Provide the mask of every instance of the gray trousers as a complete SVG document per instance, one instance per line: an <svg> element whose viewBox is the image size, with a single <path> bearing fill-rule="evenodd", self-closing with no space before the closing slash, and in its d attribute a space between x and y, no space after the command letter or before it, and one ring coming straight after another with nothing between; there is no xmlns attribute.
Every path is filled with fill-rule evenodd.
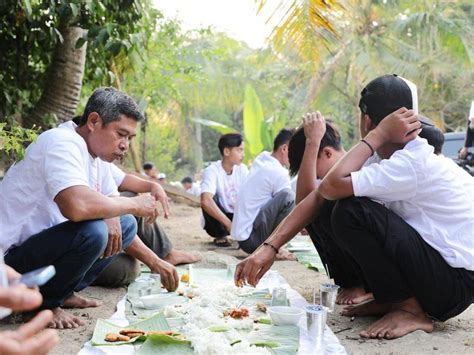
<svg viewBox="0 0 474 355"><path fill-rule="evenodd" d="M118 287L127 285L136 279L140 273L140 264L135 258L125 253L120 253L99 275L93 285L108 287ZM162 228L158 224L156 221L152 224L146 223L146 219L142 217L136 217L137 219L138 229L137 234L147 247L151 249L156 255L162 259L168 255L173 247L171 242Z"/></svg>
<svg viewBox="0 0 474 355"><path fill-rule="evenodd" d="M294 201L295 199L295 195L293 191L289 189L284 189L278 193L261 208L253 224L252 232L247 240L239 242L239 247L249 254L254 252L270 235L287 215L292 211L295 205Z"/></svg>

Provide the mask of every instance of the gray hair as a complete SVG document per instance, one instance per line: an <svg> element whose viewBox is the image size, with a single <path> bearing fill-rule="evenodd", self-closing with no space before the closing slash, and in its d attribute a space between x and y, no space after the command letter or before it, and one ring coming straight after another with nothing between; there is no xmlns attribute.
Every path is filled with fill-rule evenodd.
<svg viewBox="0 0 474 355"><path fill-rule="evenodd" d="M111 122L120 120L122 115L133 119L139 122L145 119L144 118L136 102L129 96L125 93L111 87L103 87L95 90L88 100L82 116L79 123L79 126L84 126L87 122L88 116L93 112L97 112L101 118L104 126Z"/></svg>

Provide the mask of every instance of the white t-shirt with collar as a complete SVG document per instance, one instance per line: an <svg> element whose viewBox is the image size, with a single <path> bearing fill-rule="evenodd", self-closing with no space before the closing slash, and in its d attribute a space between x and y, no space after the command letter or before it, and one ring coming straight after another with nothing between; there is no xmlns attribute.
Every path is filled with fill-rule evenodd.
<svg viewBox="0 0 474 355"><path fill-rule="evenodd" d="M366 165L359 171L351 173L352 183L355 196L365 196L380 202L404 219L409 225L413 227L428 244L438 251L448 264L454 267L474 270L474 178L457 166L446 157L433 154L433 147L427 144L426 140L419 137L405 145L404 149L396 151L389 159L382 160L375 158L371 159L371 164Z"/></svg>
<svg viewBox="0 0 474 355"><path fill-rule="evenodd" d="M15 245L20 245L31 236L67 220L61 213L54 199L59 192L73 186L86 186L107 196L115 195L117 190L109 169L110 164L97 158L92 158L87 149L86 141L75 131L76 125L70 121L41 134L35 143L30 144L26 152L25 158L11 167L0 184L0 247L5 251Z"/></svg>
<svg viewBox="0 0 474 355"><path fill-rule="evenodd" d="M231 234L233 238L238 241L243 241L248 239L252 231L253 223L261 208L279 192L285 189L291 189L289 173L287 169L282 166L281 163L268 152L263 152L254 160L248 176L241 185L237 198L236 207L232 223Z"/></svg>
<svg viewBox="0 0 474 355"><path fill-rule="evenodd" d="M234 166L231 174L227 174L222 165L221 159L218 161L213 163L204 170L201 185L201 193L210 193L217 196L219 202L226 212L230 213L234 213L236 197L241 184L247 175L248 173L248 169L244 164L236 165Z"/></svg>

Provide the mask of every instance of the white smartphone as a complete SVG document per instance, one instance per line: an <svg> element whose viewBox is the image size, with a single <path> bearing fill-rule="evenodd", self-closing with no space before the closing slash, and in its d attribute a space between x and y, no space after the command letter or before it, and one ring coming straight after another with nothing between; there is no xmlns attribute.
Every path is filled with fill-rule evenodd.
<svg viewBox="0 0 474 355"><path fill-rule="evenodd" d="M52 265L44 267L28 272L24 274L18 279L12 281L9 285L13 285L21 283L30 288L36 287L37 286L41 286L47 283L56 273L55 267Z"/></svg>

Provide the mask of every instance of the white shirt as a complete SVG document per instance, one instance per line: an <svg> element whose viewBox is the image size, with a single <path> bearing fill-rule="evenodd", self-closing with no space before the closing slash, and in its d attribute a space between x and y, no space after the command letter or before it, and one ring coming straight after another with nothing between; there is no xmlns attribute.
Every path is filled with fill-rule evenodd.
<svg viewBox="0 0 474 355"><path fill-rule="evenodd" d="M413 227L428 244L438 251L448 264L454 267L474 270L474 178L457 166L448 158L433 154L433 147L429 146L426 140L418 137L406 145L404 149L396 151L390 158L376 162L377 158L372 158L372 163L351 174L354 196L365 196L381 202L405 220L409 225Z"/></svg>
<svg viewBox="0 0 474 355"><path fill-rule="evenodd" d="M234 166L231 174L227 174L222 166L222 162L220 160L213 163L204 170L201 185L201 193L210 193L217 196L219 202L226 212L230 213L234 213L236 197L241 184L247 175L248 173L248 168L242 164Z"/></svg>
<svg viewBox="0 0 474 355"><path fill-rule="evenodd" d="M116 193L116 187L111 175L108 163L96 158L92 158L87 149L86 142L75 130L77 126L70 121L43 133L38 137L37 142L31 144L27 149L25 158L11 167L0 184L0 248L5 251L14 245L20 245L31 236L67 220L61 213L54 199L59 192L73 186L86 186L105 195L112 195Z"/></svg>
<svg viewBox="0 0 474 355"><path fill-rule="evenodd" d="M263 152L254 160L249 174L241 186L238 194L235 212L232 223L231 234L234 239L238 241L243 241L248 239L252 231L253 223L261 208L277 194L284 189L291 189L290 180L288 170L281 165L281 163L268 152Z"/></svg>
<svg viewBox="0 0 474 355"><path fill-rule="evenodd" d="M201 192L201 188L200 184L194 183L192 183L192 185L188 190L187 188L186 192L191 194L195 196L200 196Z"/></svg>

